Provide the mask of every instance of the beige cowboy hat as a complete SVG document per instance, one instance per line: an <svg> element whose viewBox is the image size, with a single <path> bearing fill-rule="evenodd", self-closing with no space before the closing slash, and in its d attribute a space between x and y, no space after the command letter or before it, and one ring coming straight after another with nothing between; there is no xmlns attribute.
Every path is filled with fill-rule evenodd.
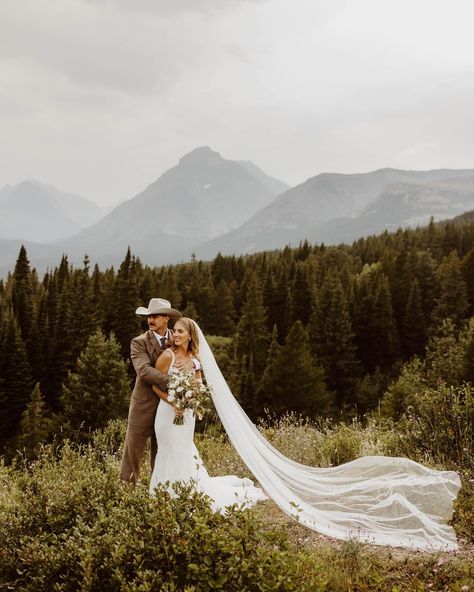
<svg viewBox="0 0 474 592"><path fill-rule="evenodd" d="M140 307L136 309L136 314L146 316L154 314L169 316L171 318L179 318L183 315L177 310L172 308L170 302L164 299L160 298L153 298L149 301L148 308Z"/></svg>

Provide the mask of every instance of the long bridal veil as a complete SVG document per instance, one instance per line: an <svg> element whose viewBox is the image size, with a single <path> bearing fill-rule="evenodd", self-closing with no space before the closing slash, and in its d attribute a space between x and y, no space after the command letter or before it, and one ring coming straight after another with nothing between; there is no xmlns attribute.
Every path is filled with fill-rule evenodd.
<svg viewBox="0 0 474 592"><path fill-rule="evenodd" d="M460 477L454 472L432 470L408 459L377 456L363 457L337 467L325 468L309 467L290 460L275 449L262 435L250 420L232 394L217 364L210 348L200 328L196 325L200 342L200 359L207 382L212 388L214 405L231 442L244 462L270 498L285 512L307 527L325 535L341 539L354 538L364 542L430 551L458 549L454 529L445 522L452 516L453 503L460 487Z"/></svg>

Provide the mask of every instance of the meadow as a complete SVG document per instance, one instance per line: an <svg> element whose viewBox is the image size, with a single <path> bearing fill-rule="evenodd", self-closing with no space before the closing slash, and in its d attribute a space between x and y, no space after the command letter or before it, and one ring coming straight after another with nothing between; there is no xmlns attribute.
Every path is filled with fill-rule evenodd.
<svg viewBox="0 0 474 592"><path fill-rule="evenodd" d="M163 488L155 499L149 497L147 487L148 471L144 465L143 481L135 487L119 482L118 471L125 426L124 420L113 420L103 429L94 433L89 444L77 445L67 440L44 446L35 461L18 455L12 465L0 468L0 590L51 591L103 591L114 590L195 592L209 590L241 591L375 591L470 590L474 584L474 484L472 466L472 433L464 432L465 464L457 466L464 483L456 504L453 522L461 549L454 553L426 553L363 544L355 540L336 541L303 527L268 501L249 511L234 506L225 517L211 511L207 500L184 486L176 488L177 496L172 498ZM365 454L405 455L435 466L455 466L453 448L432 439L429 449L420 447L416 432L406 418L395 425L375 417L342 425L328 420L316 424L292 413L277 420L268 420L259 426L267 438L286 455L302 463L319 466L343 463ZM250 475L217 423L209 423L197 437L197 445L211 474ZM467 403L472 406L472 390L468 389ZM423 417L411 418L423 427ZM458 416L460 427L466 419Z"/></svg>

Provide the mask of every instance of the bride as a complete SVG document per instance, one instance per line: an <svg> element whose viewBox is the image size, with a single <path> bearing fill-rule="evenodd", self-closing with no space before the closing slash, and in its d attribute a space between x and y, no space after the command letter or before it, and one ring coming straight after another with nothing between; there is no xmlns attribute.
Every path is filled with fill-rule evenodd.
<svg viewBox="0 0 474 592"><path fill-rule="evenodd" d="M212 499L214 509L221 511L236 501L250 506L268 496L285 512L307 527L326 535L340 539L357 539L364 542L430 551L458 549L454 529L446 523L453 513L453 502L460 488L460 480L456 472L432 470L406 458L367 456L336 467L326 468L309 467L290 460L280 453L266 440L247 416L232 394L198 325L190 319L182 318L174 326L174 347L167 350L157 359L156 367L164 372L173 373L175 360L181 358L199 358L207 383L211 386L213 403L230 440L242 459L263 488L265 494L248 479L233 477L209 477L193 441L195 418L186 410L183 426L173 425L176 410L164 391L155 390L161 398L155 420L158 452L150 485L151 494L159 483L192 480L196 487Z"/></svg>
<svg viewBox="0 0 474 592"><path fill-rule="evenodd" d="M181 482L192 482L198 490L210 497L213 509L224 512L226 507L235 503L249 507L258 501L267 499L262 490L253 486L251 479L240 479L235 476L210 477L202 462L193 440L195 424L195 418L191 410L180 411L166 393L153 385L153 390L159 395L160 400L155 418L155 432L158 445L158 450L150 483L150 493L153 493L158 484ZM197 325L190 319L182 317L175 323L173 331L173 347L165 350L156 362L156 368L165 373L171 374L177 372L175 364L178 360L183 361L187 358L193 360L198 356L199 340L197 333ZM182 424L178 425L173 424L175 415L184 415ZM201 371L195 371L196 378L201 379Z"/></svg>

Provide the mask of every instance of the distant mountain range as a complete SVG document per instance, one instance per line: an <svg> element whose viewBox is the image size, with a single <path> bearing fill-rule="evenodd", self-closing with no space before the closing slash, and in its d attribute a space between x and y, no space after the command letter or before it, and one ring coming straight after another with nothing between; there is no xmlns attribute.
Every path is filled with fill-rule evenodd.
<svg viewBox="0 0 474 592"><path fill-rule="evenodd" d="M108 211L85 198L73 194L59 191L55 186L43 184L37 181L29 180L14 186L7 185L0 189L0 239L21 239L41 243L45 243L70 236L95 223Z"/></svg>
<svg viewBox="0 0 474 592"><path fill-rule="evenodd" d="M197 247L194 252L198 258L211 258L216 254L249 253L281 247L288 244L296 245L303 240L333 244L352 241L363 236L397 228L425 224L432 216L437 220L448 218L474 208L474 170L453 170L407 171L391 169L383 169L363 174L320 174L278 196L272 203L258 212L237 229Z"/></svg>
<svg viewBox="0 0 474 592"><path fill-rule="evenodd" d="M21 244L25 244L31 262L39 271L58 264L63 253L67 254L70 262L79 265L87 252L92 263L98 262L102 266L116 265L122 261L128 246L145 264L156 265L188 261L193 253L200 259L211 259L219 252L241 254L282 247L288 244L296 245L303 240L333 244L352 241L360 237L402 227L423 225L433 216L435 220L451 218L474 208L474 170L453 170L409 171L386 169L360 174L320 174L293 188L267 175L251 162L226 160L208 147L201 147L185 155L176 166L169 170L137 196L120 204L109 213L71 236L39 245L33 226L19 226L23 236L18 236L0 226L0 273L4 275L8 269L12 269ZM5 203L11 201L14 188L5 188L0 193L0 217ZM19 200L24 215L40 206ZM73 207L69 205L64 208L72 218ZM51 219L57 223L60 218L57 212Z"/></svg>
<svg viewBox="0 0 474 592"><path fill-rule="evenodd" d="M134 198L124 202L97 223L68 239L57 243L58 248L67 254L72 262L79 262L87 251L92 260L97 260L104 265L116 264L122 260L128 245L136 255L149 264L165 263L175 259L177 254L183 252L189 258L190 251L195 245L238 227L256 212L272 202L279 190L289 187L267 176L255 166L225 159L207 147L201 147L182 157L177 166L165 172L162 176Z"/></svg>

